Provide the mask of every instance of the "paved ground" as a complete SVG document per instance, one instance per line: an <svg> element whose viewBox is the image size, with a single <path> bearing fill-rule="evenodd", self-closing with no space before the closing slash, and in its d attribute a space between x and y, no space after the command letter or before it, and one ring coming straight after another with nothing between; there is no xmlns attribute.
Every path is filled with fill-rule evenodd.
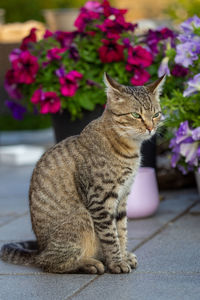
<svg viewBox="0 0 200 300"><path fill-rule="evenodd" d="M153 217L143 220L129 220L129 249L137 254L139 262L139 268L130 274L118 275L105 274L100 276L83 274L77 275L59 275L42 273L39 269L8 264L0 261L0 300L26 300L30 299L47 300L65 300L69 299L94 300L106 299L161 300L200 300L200 219L199 215L200 207L199 197L195 190L178 191L162 193L164 199L161 203L158 213ZM24 240L34 238L29 220L27 195L32 166L20 167L0 166L0 247L4 242L19 240Z"/></svg>

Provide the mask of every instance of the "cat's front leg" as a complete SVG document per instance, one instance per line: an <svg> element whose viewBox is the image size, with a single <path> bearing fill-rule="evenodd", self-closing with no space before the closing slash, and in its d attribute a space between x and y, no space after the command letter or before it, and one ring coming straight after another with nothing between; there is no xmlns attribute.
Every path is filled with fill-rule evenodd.
<svg viewBox="0 0 200 300"><path fill-rule="evenodd" d="M136 268L137 266L137 259L136 255L132 253L127 251L127 220L126 211L127 197L124 197L120 202L117 209L117 214L116 219L118 236L120 244L121 252L123 259L129 264L131 268Z"/></svg>
<svg viewBox="0 0 200 300"><path fill-rule="evenodd" d="M123 257L120 250L120 244L116 224L116 200L117 194L113 193L109 193L101 200L92 202L94 204L90 206L89 210L92 216L94 222L95 230L97 234L100 241L106 263L107 266L110 272L115 273L127 273L131 272L131 267Z"/></svg>

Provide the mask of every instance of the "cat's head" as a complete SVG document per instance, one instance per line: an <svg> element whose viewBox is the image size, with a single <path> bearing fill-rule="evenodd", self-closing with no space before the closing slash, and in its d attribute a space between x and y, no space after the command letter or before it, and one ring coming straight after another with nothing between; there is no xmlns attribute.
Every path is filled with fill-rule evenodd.
<svg viewBox="0 0 200 300"><path fill-rule="evenodd" d="M125 135L142 140L149 139L153 135L154 135L160 123L161 117L161 109L159 101L159 96L161 92L163 84L165 80L165 76L163 76L156 81L148 85L142 86L125 86L120 84L112 78L105 72L104 81L106 85L107 96L107 100L106 109L110 114L110 118L112 118L112 122L115 127L120 129L122 135L127 136Z"/></svg>

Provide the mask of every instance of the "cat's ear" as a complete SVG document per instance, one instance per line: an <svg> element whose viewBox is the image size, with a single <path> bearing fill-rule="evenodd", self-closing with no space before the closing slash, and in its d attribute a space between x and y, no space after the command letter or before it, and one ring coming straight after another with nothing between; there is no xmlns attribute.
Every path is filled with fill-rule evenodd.
<svg viewBox="0 0 200 300"><path fill-rule="evenodd" d="M117 81L112 78L105 72L104 75L104 82L107 88L107 91L112 90L118 92L122 92L123 90L123 86L118 83Z"/></svg>
<svg viewBox="0 0 200 300"><path fill-rule="evenodd" d="M154 82L150 84L146 85L146 87L150 94L151 93L157 95L155 96L160 96L160 95L162 91L163 86L166 78L166 74L163 75L163 76L158 79Z"/></svg>

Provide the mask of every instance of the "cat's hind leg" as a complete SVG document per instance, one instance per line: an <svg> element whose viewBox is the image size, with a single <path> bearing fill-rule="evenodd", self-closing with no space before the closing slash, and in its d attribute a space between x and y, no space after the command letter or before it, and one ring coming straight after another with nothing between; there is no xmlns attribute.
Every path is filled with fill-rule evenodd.
<svg viewBox="0 0 200 300"><path fill-rule="evenodd" d="M96 274L104 274L104 266L102 262L97 259L99 248L98 250L99 245L98 240L94 231L94 227L93 222L90 216L87 211L82 211L80 212L76 212L76 218L71 218L66 221L60 223L60 226L57 226L53 233L50 234L50 238L47 244L45 249L37 256L36 260L36 264L41 267L44 271L52 273L73 273L80 272Z"/></svg>

